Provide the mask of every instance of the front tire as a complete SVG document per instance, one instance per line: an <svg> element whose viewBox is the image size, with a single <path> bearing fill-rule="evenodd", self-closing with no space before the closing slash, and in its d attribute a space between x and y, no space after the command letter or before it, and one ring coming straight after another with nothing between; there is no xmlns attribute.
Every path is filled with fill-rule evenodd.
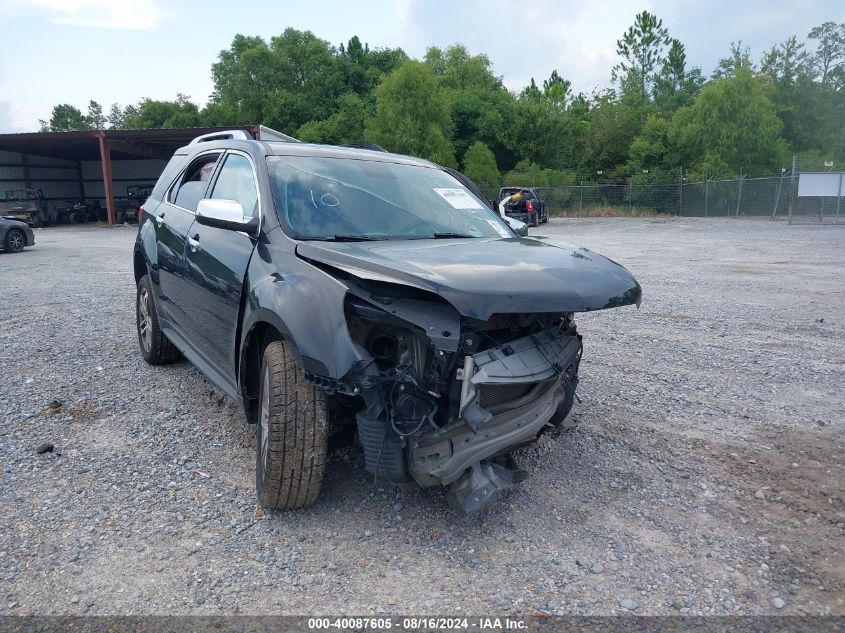
<svg viewBox="0 0 845 633"><path fill-rule="evenodd" d="M26 244L26 237L23 232L18 229L10 229L5 236L4 249L8 252L16 253L22 251Z"/></svg>
<svg viewBox="0 0 845 633"><path fill-rule="evenodd" d="M153 297L151 281L149 275L144 275L137 284L136 307L136 322L139 344L144 361L152 365L160 365L172 363L181 359L181 351L165 336L160 327L155 302Z"/></svg>
<svg viewBox="0 0 845 633"><path fill-rule="evenodd" d="M305 507L315 502L319 495L325 468L328 430L326 396L305 378L289 345L282 341L272 341L265 347L261 367L259 402L259 419L256 432L256 490L259 502L263 507L291 509Z"/></svg>

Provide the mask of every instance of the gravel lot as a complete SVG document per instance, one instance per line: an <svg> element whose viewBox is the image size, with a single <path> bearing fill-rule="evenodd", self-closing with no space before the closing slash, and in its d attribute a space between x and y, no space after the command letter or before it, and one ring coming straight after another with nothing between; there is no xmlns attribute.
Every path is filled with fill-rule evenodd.
<svg viewBox="0 0 845 633"><path fill-rule="evenodd" d="M593 248L629 266L644 288L644 305L580 317L586 353L575 413L581 426L519 453L518 459L533 475L492 510L466 519L452 514L441 490L419 490L400 497L368 479L359 449L332 453L322 496L312 509L264 514L255 504L253 434L234 406L186 362L163 368L145 366L136 348L131 257L135 228L62 227L37 231L37 246L17 255L0 254L0 511L0 614L412 613L747 614L845 614L845 311L845 227L800 226L757 220L555 220L535 233ZM45 441L56 451L40 455L35 451Z"/></svg>

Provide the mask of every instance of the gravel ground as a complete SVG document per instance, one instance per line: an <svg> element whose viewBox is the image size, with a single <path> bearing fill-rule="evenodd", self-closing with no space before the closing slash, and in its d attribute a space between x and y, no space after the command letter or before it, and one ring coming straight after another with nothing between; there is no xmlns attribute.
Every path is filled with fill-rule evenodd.
<svg viewBox="0 0 845 633"><path fill-rule="evenodd" d="M234 406L186 362L161 369L146 366L136 348L131 260L134 228L63 227L37 231L37 246L17 255L0 254L0 509L0 614L414 613L709 614L845 614L845 481L843 477L845 409L845 227L797 227L757 220L554 220L536 233L593 248L629 266L644 288L644 305L580 317L586 348L575 414L581 427L520 451L518 459L533 475L482 516L458 517L449 510L440 489L397 494L368 480L359 449L333 452L318 504L303 511L263 513L255 504L253 434ZM42 442L56 445L52 453L36 454Z"/></svg>

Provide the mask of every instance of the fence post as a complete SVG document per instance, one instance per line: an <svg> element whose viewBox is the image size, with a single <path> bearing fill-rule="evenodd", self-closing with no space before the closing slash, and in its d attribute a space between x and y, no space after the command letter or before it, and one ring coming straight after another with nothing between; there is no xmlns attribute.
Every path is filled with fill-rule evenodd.
<svg viewBox="0 0 845 633"><path fill-rule="evenodd" d="M742 167L741 166L739 176L739 185L737 202L735 216L738 218L741 200L742 191L743 177Z"/></svg>
<svg viewBox="0 0 845 633"><path fill-rule="evenodd" d="M579 215L581 215L583 211L583 195L584 179L582 175L580 180L579 195Z"/></svg>
<svg viewBox="0 0 845 633"><path fill-rule="evenodd" d="M683 168L679 167L679 203L678 216L684 216L683 209Z"/></svg>
<svg viewBox="0 0 845 633"><path fill-rule="evenodd" d="M791 179L790 196L788 210L788 225L791 225L792 221L793 201L794 196L795 198L795 181L796 161L796 157L797 156L793 155L791 175Z"/></svg>
<svg viewBox="0 0 845 633"><path fill-rule="evenodd" d="M779 199L782 189L783 180L785 176L785 168L782 168L782 172L777 184L776 191L776 197L772 215L773 218L776 217L777 210L779 203Z"/></svg>
<svg viewBox="0 0 845 633"><path fill-rule="evenodd" d="M835 224L839 224L838 223L842 193L843 181L843 172L840 172L839 179L839 188L837 194L836 214L835 219Z"/></svg>
<svg viewBox="0 0 845 633"><path fill-rule="evenodd" d="M709 192L709 188L710 178L705 173L705 218L708 217L708 210Z"/></svg>
<svg viewBox="0 0 845 633"><path fill-rule="evenodd" d="M629 178L629 215L633 215L632 208L633 210L633 178Z"/></svg>

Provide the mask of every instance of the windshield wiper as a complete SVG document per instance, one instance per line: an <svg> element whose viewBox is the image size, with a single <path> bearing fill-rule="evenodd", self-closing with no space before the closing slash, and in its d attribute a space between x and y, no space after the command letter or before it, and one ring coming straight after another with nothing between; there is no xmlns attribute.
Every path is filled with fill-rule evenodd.
<svg viewBox="0 0 845 633"><path fill-rule="evenodd" d="M475 238L480 236L477 236L463 233L445 232L435 232L432 237L435 239L442 239L465 238Z"/></svg>
<svg viewBox="0 0 845 633"><path fill-rule="evenodd" d="M353 234L336 234L332 236L315 236L299 237L300 240L319 241L344 242L377 241L381 241L389 239L389 238L381 236L376 236Z"/></svg>

